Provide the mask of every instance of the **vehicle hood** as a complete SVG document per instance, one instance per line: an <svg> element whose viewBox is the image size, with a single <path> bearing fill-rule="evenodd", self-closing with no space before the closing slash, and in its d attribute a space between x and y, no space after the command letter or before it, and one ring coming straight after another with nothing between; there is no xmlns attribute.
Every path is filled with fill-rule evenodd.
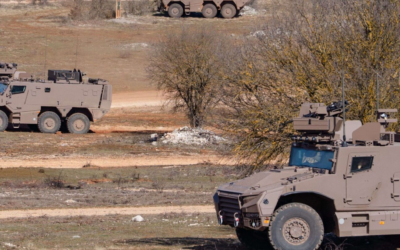
<svg viewBox="0 0 400 250"><path fill-rule="evenodd" d="M283 186L289 185L294 182L300 181L304 181L308 179L314 178L317 174L313 173L309 168L301 169L297 169L289 168L287 169L273 170L257 173L243 179L221 185L218 189L218 191L222 192L239 193L245 195L253 195L262 192L276 189Z"/></svg>

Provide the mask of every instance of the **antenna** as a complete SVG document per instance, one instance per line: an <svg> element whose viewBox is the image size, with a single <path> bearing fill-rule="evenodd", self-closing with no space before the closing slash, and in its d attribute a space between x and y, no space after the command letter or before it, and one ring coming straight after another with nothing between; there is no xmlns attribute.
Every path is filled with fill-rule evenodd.
<svg viewBox="0 0 400 250"><path fill-rule="evenodd" d="M75 70L77 67L77 61L78 49L78 45L79 39L77 38L79 38L77 35L76 42L76 46L75 61Z"/></svg>
<svg viewBox="0 0 400 250"><path fill-rule="evenodd" d="M47 33L46 31L45 42L45 51L44 66L44 78L43 80L47 79L46 78L46 70L47 54L47 48L48 44L47 37Z"/></svg>
<svg viewBox="0 0 400 250"><path fill-rule="evenodd" d="M377 101L377 105L376 103L377 107L377 113L378 115L379 105L379 75L377 71L376 74L376 85Z"/></svg>
<svg viewBox="0 0 400 250"><path fill-rule="evenodd" d="M345 92L344 88L345 82L344 77L343 60L343 56L342 59L342 71L341 69L342 77L342 98L343 116L343 140L342 147L347 147L346 137L345 128L346 113L345 100Z"/></svg>

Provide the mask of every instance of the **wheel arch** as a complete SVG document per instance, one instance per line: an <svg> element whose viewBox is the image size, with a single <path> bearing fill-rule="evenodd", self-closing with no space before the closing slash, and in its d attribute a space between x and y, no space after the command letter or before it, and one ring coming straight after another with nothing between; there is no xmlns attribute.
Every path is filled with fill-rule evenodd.
<svg viewBox="0 0 400 250"><path fill-rule="evenodd" d="M183 10L185 9L185 6L183 2L179 1L170 1L167 5L167 11L171 5L174 4L178 4L182 6Z"/></svg>
<svg viewBox="0 0 400 250"><path fill-rule="evenodd" d="M4 114L5 112L8 117L9 117L12 112L5 106L0 106L0 110L4 112Z"/></svg>
<svg viewBox="0 0 400 250"><path fill-rule="evenodd" d="M231 0L225 0L221 2L220 5L221 9L223 6L223 5L228 4L232 4L238 11L239 9L239 8L235 1Z"/></svg>
<svg viewBox="0 0 400 250"><path fill-rule="evenodd" d="M56 113L60 118L61 120L63 117L61 113L56 107L41 107L41 109L38 115L39 116L43 113L49 111Z"/></svg>
<svg viewBox="0 0 400 250"><path fill-rule="evenodd" d="M72 108L67 114L66 116L67 118L76 113L81 113L87 116L92 123L93 121L93 116L89 109L85 108Z"/></svg>
<svg viewBox="0 0 400 250"><path fill-rule="evenodd" d="M309 206L313 208L320 216L323 222L324 226L325 233L334 232L336 226L335 217L335 213L336 209L333 199L320 193L316 192L292 192L290 193L282 194L278 201L276 208L277 209L282 206L289 203L301 203Z"/></svg>

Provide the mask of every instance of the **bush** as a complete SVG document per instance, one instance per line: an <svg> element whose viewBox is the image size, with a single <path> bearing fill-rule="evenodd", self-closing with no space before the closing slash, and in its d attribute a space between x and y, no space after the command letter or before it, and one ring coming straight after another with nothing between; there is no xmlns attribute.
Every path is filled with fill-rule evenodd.
<svg viewBox="0 0 400 250"><path fill-rule="evenodd" d="M85 0L73 0L73 2L70 13L69 17L74 20L97 19L109 19L115 17L115 2L108 0L93 0L90 2L85 2Z"/></svg>
<svg viewBox="0 0 400 250"><path fill-rule="evenodd" d="M134 0L132 1L128 1L123 3L123 9L126 14L139 15L143 15L151 12L155 10L158 6L156 6L158 2L157 3L153 1L147 0Z"/></svg>

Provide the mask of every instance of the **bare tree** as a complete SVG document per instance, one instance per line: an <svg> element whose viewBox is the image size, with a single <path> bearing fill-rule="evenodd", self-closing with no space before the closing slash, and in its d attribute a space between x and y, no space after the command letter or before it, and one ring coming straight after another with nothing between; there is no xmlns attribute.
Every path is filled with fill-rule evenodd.
<svg viewBox="0 0 400 250"><path fill-rule="evenodd" d="M285 12L278 14L263 25L237 48L241 53L228 60L236 62L229 67L224 67L226 78L221 88L223 101L229 109L222 109L222 127L238 135L239 140L236 149L243 157L254 160L255 168L275 159L274 164L284 163L285 155L291 142L289 138L294 132L291 122L292 117L296 116L302 101L327 103L341 98L340 93L341 75L343 70L346 83L346 98L351 103L349 119L358 119L365 123L375 119L374 115L377 100L376 89L376 79L378 74L381 107L390 108L400 107L400 87L399 83L400 55L400 2L388 0L340 0L336 1L314 0L294 1Z"/></svg>
<svg viewBox="0 0 400 250"><path fill-rule="evenodd" d="M224 47L220 37L215 35L213 29L198 26L190 27L185 26L180 31L166 34L158 43L154 44L154 48L150 55L150 63L147 69L150 79L157 84L160 89L164 91L169 101L173 103L175 110L184 110L186 113L192 127L198 127L203 125L211 107L218 102L217 90L219 81L221 78L220 69L221 55Z"/></svg>

